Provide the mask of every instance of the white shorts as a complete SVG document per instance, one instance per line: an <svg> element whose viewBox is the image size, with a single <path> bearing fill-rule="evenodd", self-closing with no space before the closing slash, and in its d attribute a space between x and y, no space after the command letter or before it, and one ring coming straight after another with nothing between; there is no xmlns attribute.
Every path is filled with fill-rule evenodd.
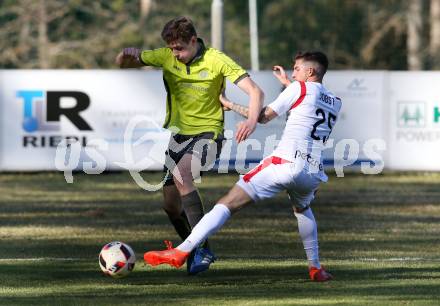
<svg viewBox="0 0 440 306"><path fill-rule="evenodd" d="M305 208L309 206L319 185L322 180L316 173L311 173L304 167L304 163L299 163L291 162L275 156L269 156L260 162L260 164L245 175L241 176L237 184L240 187L255 201L271 198L281 191L286 190L294 206L298 208Z"/></svg>

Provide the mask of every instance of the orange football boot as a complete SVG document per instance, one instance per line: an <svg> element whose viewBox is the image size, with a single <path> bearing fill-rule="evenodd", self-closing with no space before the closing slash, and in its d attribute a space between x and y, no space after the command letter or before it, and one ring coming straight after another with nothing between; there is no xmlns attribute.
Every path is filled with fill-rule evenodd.
<svg viewBox="0 0 440 306"><path fill-rule="evenodd" d="M162 251L149 251L144 254L144 261L152 266L163 264L167 264L179 268L185 263L191 252L184 252L179 250L172 247L172 242L167 240L163 242L165 242L167 249Z"/></svg>
<svg viewBox="0 0 440 306"><path fill-rule="evenodd" d="M309 270L309 275L311 280L317 282L324 282L333 279L333 276L325 270L323 266L322 265L320 269L319 269L315 267L310 267Z"/></svg>

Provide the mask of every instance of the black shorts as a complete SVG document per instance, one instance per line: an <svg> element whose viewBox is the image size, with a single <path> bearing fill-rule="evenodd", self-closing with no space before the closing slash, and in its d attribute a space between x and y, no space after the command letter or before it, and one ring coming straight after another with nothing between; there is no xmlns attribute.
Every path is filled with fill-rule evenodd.
<svg viewBox="0 0 440 306"><path fill-rule="evenodd" d="M172 172L172 166L170 170L167 165L177 165L185 154L192 154L199 157L201 161L201 166L206 168L211 165L219 158L223 144L225 139L223 134L219 134L216 139L214 132L205 132L195 135L190 135L172 134L170 140L167 151L165 153L165 159L164 172L166 178L164 184L165 186L174 184Z"/></svg>

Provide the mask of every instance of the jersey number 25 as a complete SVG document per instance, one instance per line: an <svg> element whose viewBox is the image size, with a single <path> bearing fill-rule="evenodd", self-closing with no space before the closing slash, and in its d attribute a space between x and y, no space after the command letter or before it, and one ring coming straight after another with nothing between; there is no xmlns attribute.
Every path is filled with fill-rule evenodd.
<svg viewBox="0 0 440 306"><path fill-rule="evenodd" d="M311 132L311 137L315 140L322 140L324 144L325 143L329 137L333 127L333 125L337 118L333 113L328 112L328 116L326 116L326 114L324 110L320 108L319 107L316 111L316 115L320 117L321 117L313 126L313 128ZM318 136L316 135L316 131L319 125L320 125L326 122L326 118L327 119L327 123L329 130L329 132L327 136L323 136L322 139Z"/></svg>

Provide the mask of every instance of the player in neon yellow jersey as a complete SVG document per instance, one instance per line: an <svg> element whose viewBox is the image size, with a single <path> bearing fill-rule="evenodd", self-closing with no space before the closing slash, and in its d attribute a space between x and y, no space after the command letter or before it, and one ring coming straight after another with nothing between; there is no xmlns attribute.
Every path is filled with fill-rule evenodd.
<svg viewBox="0 0 440 306"><path fill-rule="evenodd" d="M189 236L192 227L196 225L204 214L201 198L193 182L200 171L194 171L194 159L198 165L197 170L212 162L219 157L223 141L224 115L222 106L219 100L220 93L224 90L226 79L235 84L249 96L249 117L238 125L235 138L239 142L246 139L255 129L262 106L264 95L260 88L252 81L247 72L221 51L206 47L203 41L198 37L192 21L185 17L177 17L166 24L162 32L162 37L168 47L151 50L142 50L135 48L125 48L117 55L116 62L121 68L138 68L145 65L162 68L165 87L167 92L167 111L164 127L173 130L165 160L171 159L177 166L171 169L165 168L167 177L163 188L164 200L164 209L180 237L184 240ZM192 253L187 265L189 274L194 274L208 269L215 258L206 242Z"/></svg>

